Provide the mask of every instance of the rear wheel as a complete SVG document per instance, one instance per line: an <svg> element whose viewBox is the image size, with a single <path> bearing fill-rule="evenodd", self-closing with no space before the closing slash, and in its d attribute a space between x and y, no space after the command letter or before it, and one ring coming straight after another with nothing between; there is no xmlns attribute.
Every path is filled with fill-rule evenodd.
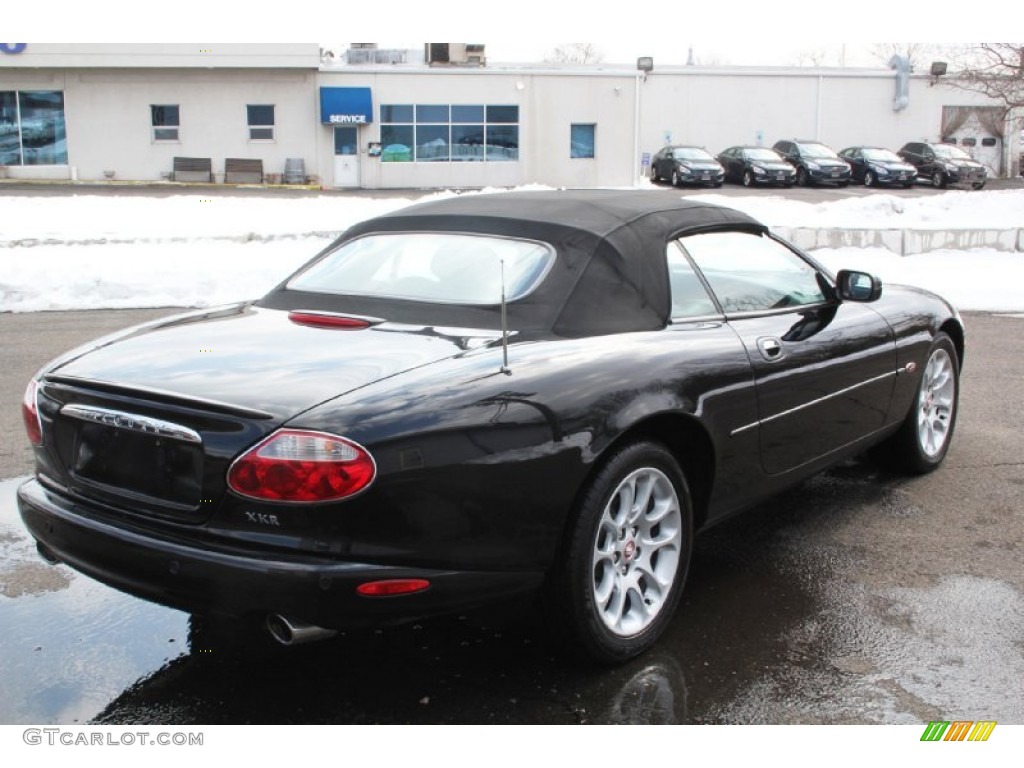
<svg viewBox="0 0 1024 768"><path fill-rule="evenodd" d="M901 469L920 474L932 471L941 464L949 448L956 423L959 392L959 366L956 348L948 335L939 332L932 344L913 403L899 431L881 447L880 455L889 463Z"/></svg>
<svg viewBox="0 0 1024 768"><path fill-rule="evenodd" d="M640 654L654 644L671 619L685 582L692 551L693 512L686 480L670 452L658 443L636 442L617 450L593 479L581 497L572 529L568 532L564 558L553 573L549 596L551 615L571 645L599 662L620 662Z"/></svg>
<svg viewBox="0 0 1024 768"><path fill-rule="evenodd" d="M656 164L652 164L650 171L650 182L655 183L659 181L659 178Z"/></svg>

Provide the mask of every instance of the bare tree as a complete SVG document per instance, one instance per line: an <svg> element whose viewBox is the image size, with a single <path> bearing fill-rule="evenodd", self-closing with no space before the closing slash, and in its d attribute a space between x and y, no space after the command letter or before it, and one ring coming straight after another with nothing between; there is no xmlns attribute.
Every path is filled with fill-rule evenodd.
<svg viewBox="0 0 1024 768"><path fill-rule="evenodd" d="M592 43L565 43L556 47L552 53L545 57L545 61L551 63L586 64L601 63L604 59L604 54L597 49Z"/></svg>
<svg viewBox="0 0 1024 768"><path fill-rule="evenodd" d="M901 56L908 59L913 70L920 70L937 52L936 47L925 43L878 43L870 46L869 51L872 57L884 66L888 66L894 56Z"/></svg>
<svg viewBox="0 0 1024 768"><path fill-rule="evenodd" d="M980 43L965 46L953 52L953 71L948 81L949 85L982 94L1001 103L1008 111L1024 109L1024 43Z"/></svg>

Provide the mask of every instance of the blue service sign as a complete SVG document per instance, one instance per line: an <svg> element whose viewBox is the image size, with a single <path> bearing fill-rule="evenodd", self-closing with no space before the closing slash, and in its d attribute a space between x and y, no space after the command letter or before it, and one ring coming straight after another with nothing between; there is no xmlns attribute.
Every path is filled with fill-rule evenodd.
<svg viewBox="0 0 1024 768"><path fill-rule="evenodd" d="M24 51L27 47L27 43L0 43L0 52L7 54L18 54Z"/></svg>
<svg viewBox="0 0 1024 768"><path fill-rule="evenodd" d="M372 122L372 102L371 89L367 87L320 87L321 124L364 124Z"/></svg>

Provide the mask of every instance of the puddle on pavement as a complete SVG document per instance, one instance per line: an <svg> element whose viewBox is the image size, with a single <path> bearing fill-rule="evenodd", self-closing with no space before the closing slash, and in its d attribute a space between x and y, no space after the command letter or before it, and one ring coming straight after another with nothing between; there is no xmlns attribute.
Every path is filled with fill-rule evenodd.
<svg viewBox="0 0 1024 768"><path fill-rule="evenodd" d="M380 631L348 634L334 640L286 649L273 645L259 625L245 633L191 620L184 614L128 597L60 566L58 577L34 574L11 587L7 575L38 561L14 509L15 481L0 482L0 579L13 597L0 597L0 675L6 691L0 702L0 723L62 723L91 721L110 724L379 723L824 723L920 722L960 713L974 701L972 713L1005 721L1022 720L1021 694L992 693L1000 677L1019 680L1024 607L1018 594L997 583L952 577L937 584L894 590L849 578L865 552L835 536L838 529L854 527L869 513L892 519L914 518L920 512L863 468L855 466L832 471L699 537L687 590L668 632L651 653L617 668L597 668L573 662L557 650L542 623L524 609L510 616L490 612ZM995 664L985 648L995 648L1004 660ZM1000 717L985 706L999 700ZM985 630L972 644L972 627Z"/></svg>
<svg viewBox="0 0 1024 768"><path fill-rule="evenodd" d="M24 478L0 482L0 627L0 673L5 693L0 699L0 724L28 723L39 724L84 722L90 719L128 686L186 651L186 615L132 598L79 575L67 567L46 565L38 555L16 512L15 491Z"/></svg>

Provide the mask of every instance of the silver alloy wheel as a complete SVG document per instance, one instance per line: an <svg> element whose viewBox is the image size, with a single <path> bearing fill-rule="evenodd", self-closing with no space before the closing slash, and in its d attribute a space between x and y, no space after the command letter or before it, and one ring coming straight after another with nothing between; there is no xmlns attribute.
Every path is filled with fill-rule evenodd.
<svg viewBox="0 0 1024 768"><path fill-rule="evenodd" d="M934 187L939 188L944 188L946 185L946 179L944 175L941 171L936 170L933 175L933 183Z"/></svg>
<svg viewBox="0 0 1024 768"><path fill-rule="evenodd" d="M752 172L748 170L744 172L742 179L743 186L751 187L754 183L754 178Z"/></svg>
<svg viewBox="0 0 1024 768"><path fill-rule="evenodd" d="M662 471L653 467L641 467L624 478L611 495L600 517L594 542L592 561L592 593L598 617L612 634L625 638L635 636L651 625L669 598L678 569L683 543L683 529L679 498L672 482Z"/></svg>
<svg viewBox="0 0 1024 768"><path fill-rule="evenodd" d="M680 180L679 176L678 171L674 170L673 171L671 179L671 183L673 187L679 186Z"/></svg>
<svg viewBox="0 0 1024 768"><path fill-rule="evenodd" d="M953 360L945 349L938 348L934 351L927 363L920 386L918 401L918 438L921 449L928 457L933 458L940 454L948 439L953 420L956 397L956 373Z"/></svg>
<svg viewBox="0 0 1024 768"><path fill-rule="evenodd" d="M871 171L866 171L863 182L866 187L870 187L874 185L875 180L874 175Z"/></svg>

